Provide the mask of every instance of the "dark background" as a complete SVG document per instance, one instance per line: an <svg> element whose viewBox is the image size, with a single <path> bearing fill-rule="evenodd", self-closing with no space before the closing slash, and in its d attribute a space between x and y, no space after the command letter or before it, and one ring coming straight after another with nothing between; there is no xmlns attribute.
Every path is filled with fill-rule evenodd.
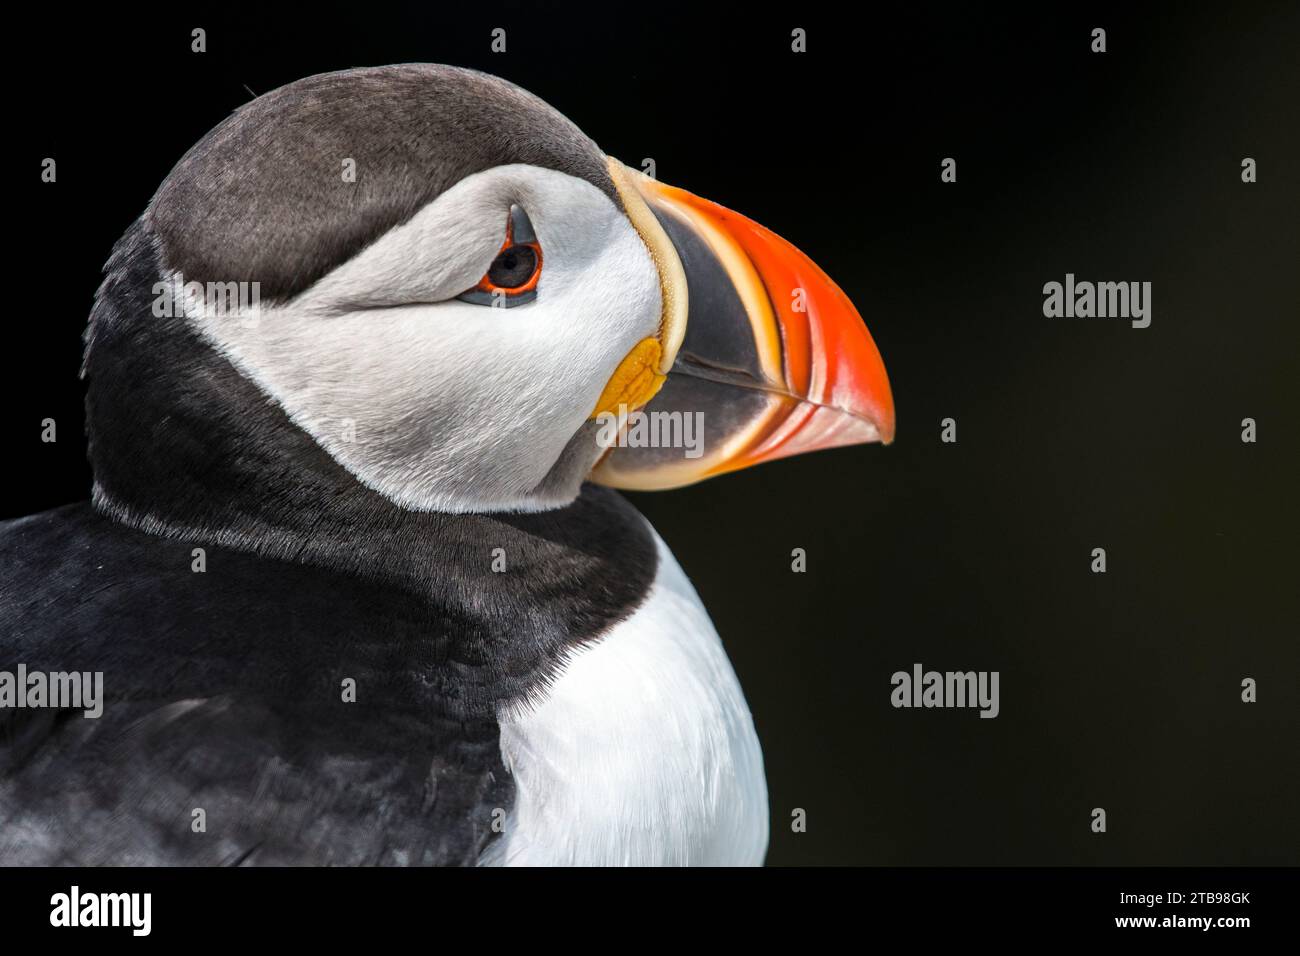
<svg viewBox="0 0 1300 956"><path fill-rule="evenodd" d="M10 273L3 369L4 518L87 497L90 481L82 437L81 334L107 252L185 150L240 103L303 75L353 66L422 60L480 67L539 94L630 166L653 156L659 178L740 210L792 240L840 283L861 310L886 360L899 410L897 443L816 453L669 493L632 496L677 554L711 612L744 686L764 747L774 820L769 863L968 864L1267 864L1300 862L1297 759L1300 707L1296 560L1297 422L1300 40L1296 5L1080 7L1025 12L919 7L908 13L734 6L735 15L649 3L563 7L353 3L275 12L260 6L47 16L9 34ZM1001 715L890 708L890 674L912 666L1001 671ZM1153 322L1043 318L1041 286L1070 272L1089 280L1152 281ZM958 183L940 184L939 161L957 158ZM959 443L939 443L942 418L957 419ZM58 184L39 183L44 156L57 158ZM808 53L790 53L791 28L808 30ZM207 29L208 53L190 53L192 27ZM1108 573L1090 573L1092 548L1107 548ZM507 29L508 53L490 53L490 30ZM1107 28L1108 53L1089 52L1094 26ZM1242 157L1258 160L1258 183L1240 182ZM1092 807L1108 810L1108 833L1090 832ZM1259 681L1259 703L1241 703L1240 681ZM43 418L58 420L58 443L39 442ZM808 550L808 573L790 572L793 547ZM1258 443L1239 441L1245 416L1258 420ZM790 832L791 809L807 810L808 832Z"/></svg>

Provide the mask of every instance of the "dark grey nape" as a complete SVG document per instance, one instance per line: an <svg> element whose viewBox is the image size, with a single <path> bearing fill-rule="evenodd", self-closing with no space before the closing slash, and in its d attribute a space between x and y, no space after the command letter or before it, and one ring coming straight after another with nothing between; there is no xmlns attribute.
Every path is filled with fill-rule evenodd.
<svg viewBox="0 0 1300 956"><path fill-rule="evenodd" d="M263 95L234 112L191 149L163 182L146 215L163 244L163 261L170 272L179 271L188 282L259 282L262 299L268 303L291 298L415 213L461 179L491 167L517 162L557 170L593 183L622 208L601 151L578 127L537 97L499 78L467 69L427 64L407 64L345 71L308 77ZM344 181L343 161L355 161L355 182Z"/></svg>

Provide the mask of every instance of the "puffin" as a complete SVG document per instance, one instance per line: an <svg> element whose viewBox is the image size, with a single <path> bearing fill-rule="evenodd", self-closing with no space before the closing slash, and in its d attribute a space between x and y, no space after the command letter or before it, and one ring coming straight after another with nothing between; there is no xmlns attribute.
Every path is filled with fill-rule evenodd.
<svg viewBox="0 0 1300 956"><path fill-rule="evenodd" d="M83 371L92 499L0 524L0 865L761 865L769 838L764 762L749 708L713 623L668 546L618 490L667 490L787 455L894 438L894 406L881 354L849 298L805 254L756 222L609 158L572 122L532 94L486 73L435 64L349 69L297 80L239 107L186 153L112 250L86 325ZM701 422L701 443L627 441L638 419ZM103 687L92 709L68 690Z"/></svg>

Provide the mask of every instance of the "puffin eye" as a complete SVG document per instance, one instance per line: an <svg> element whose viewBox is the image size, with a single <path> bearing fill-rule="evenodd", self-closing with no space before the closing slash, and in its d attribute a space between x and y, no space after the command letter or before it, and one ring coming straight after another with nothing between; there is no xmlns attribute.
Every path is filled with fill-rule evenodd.
<svg viewBox="0 0 1300 956"><path fill-rule="evenodd" d="M493 261L486 276L486 281L496 287L508 290L518 289L527 284L536 274L537 257L531 246L516 244L504 248Z"/></svg>
<svg viewBox="0 0 1300 956"><path fill-rule="evenodd" d="M486 273L473 288L457 297L470 303L509 308L536 299L536 288L542 271L542 252L528 217L520 207L512 205L508 219L505 241Z"/></svg>

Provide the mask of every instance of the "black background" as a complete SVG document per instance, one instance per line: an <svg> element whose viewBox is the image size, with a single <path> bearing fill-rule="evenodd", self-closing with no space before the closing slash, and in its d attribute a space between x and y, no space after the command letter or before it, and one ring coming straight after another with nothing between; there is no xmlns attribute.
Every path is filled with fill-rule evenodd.
<svg viewBox="0 0 1300 956"><path fill-rule="evenodd" d="M87 497L79 369L81 333L107 252L187 147L249 97L313 72L393 62L439 61L495 72L543 97L630 166L653 156L660 178L741 211L795 242L835 278L859 307L887 363L898 409L898 441L787 460L675 492L632 496L674 550L711 613L743 684L764 746L773 815L771 864L1268 864L1300 862L1297 769L1300 709L1296 557L1297 418L1300 35L1296 4L1002 10L919 7L908 13L734 6L733 13L659 4L571 6L347 3L287 9L192 8L57 15L9 33L10 253L3 361L4 518ZM890 708L890 674L912 666L1001 671L1001 716ZM1089 280L1152 281L1153 323L1142 331L1121 320L1044 319L1041 287L1070 273ZM57 184L39 182L40 159L57 158ZM939 161L957 158L958 183L940 183ZM957 419L958 444L939 442L942 418ZM1091 29L1107 28L1108 53L1090 53ZM790 52L791 28L808 30L808 53ZM508 53L490 53L490 30L507 29ZM1090 832L1091 808L1107 809L1108 833ZM1240 681L1259 681L1259 703L1241 703ZM1107 549L1108 573L1090 573L1092 548ZM793 547L808 550L808 573L790 572ZM206 28L208 53L189 52L194 26ZM1257 159L1259 182L1242 184L1240 161ZM1258 420L1258 443L1239 441L1245 416ZM39 441L45 417L58 420L58 443ZM790 832L792 809L807 810L808 832Z"/></svg>

